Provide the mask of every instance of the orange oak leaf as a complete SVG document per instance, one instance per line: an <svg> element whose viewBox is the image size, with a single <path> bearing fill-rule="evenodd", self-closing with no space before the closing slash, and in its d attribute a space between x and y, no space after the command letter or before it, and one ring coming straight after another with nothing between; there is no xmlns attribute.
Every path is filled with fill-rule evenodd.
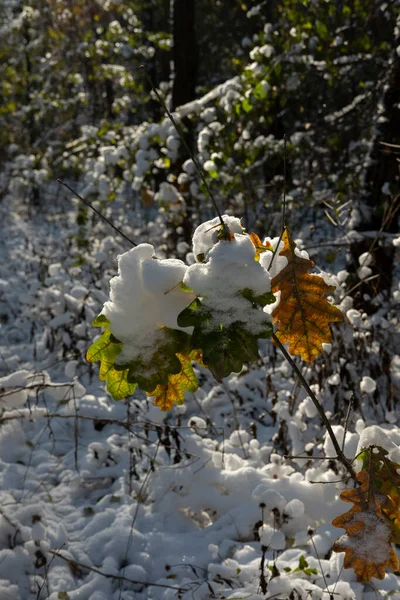
<svg viewBox="0 0 400 600"><path fill-rule="evenodd" d="M164 411L171 410L174 404L181 405L184 401L184 391L195 392L198 388L198 382L192 366L192 360L201 363L201 352L197 350L193 350L187 357L177 352L177 356L181 362L182 368L180 372L176 374L170 374L168 377L168 384L158 385L154 391L146 393L149 396L154 396L154 404Z"/></svg>
<svg viewBox="0 0 400 600"><path fill-rule="evenodd" d="M262 243L258 235L254 233L250 233L249 236L252 242L256 249L255 259L257 262L260 260L260 256L263 252L268 251L273 251L273 248L271 243L267 241L266 245Z"/></svg>
<svg viewBox="0 0 400 600"><path fill-rule="evenodd" d="M391 529L382 515L377 514L375 503L369 503L362 511L356 505L348 512L336 518L332 523L336 527L345 528L346 534L340 537L333 545L333 550L337 552L345 552L344 568L353 568L357 577L358 581L370 582L371 578L384 579L386 567L397 572L399 568L398 558L395 551L391 544Z"/></svg>
<svg viewBox="0 0 400 600"><path fill-rule="evenodd" d="M359 459L363 461L363 468L357 475L357 480L361 485L357 488L343 491L340 496L343 501L353 503L352 508L346 513L335 518L331 523L336 527L345 529L346 534L340 537L333 545L333 550L337 552L345 552L344 568L353 568L359 581L369 582L371 578L384 579L386 567L395 571L399 570L399 562L392 544L399 539L400 526L400 494L398 485L400 477L397 471L400 465L389 460L386 456L387 452L379 447L370 447L362 452Z"/></svg>
<svg viewBox="0 0 400 600"><path fill-rule="evenodd" d="M300 256L295 252L296 245L286 228L282 237L285 246L280 252L280 256L286 257L288 264L271 281L272 293L281 292L279 305L272 312L274 323L278 324L276 334L282 343L289 343L289 352L293 355L300 354L305 361L312 362L323 350L322 344L331 342L330 323L342 321L344 317L340 310L327 301L325 297L336 288L327 284L321 276L307 273L315 265L311 260Z"/></svg>
<svg viewBox="0 0 400 600"><path fill-rule="evenodd" d="M372 489L374 490L374 498L379 511L386 519L391 528L392 533L391 540L394 543L400 543L400 464L394 462L389 459L387 450L378 446L373 446L363 451L359 458L363 461L363 469L359 475L359 480L363 479L363 483L361 487L365 492Z"/></svg>

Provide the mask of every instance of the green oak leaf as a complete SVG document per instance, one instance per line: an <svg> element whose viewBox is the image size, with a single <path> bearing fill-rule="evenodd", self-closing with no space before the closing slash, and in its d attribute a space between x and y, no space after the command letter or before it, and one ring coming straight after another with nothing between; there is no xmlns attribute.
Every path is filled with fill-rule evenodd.
<svg viewBox="0 0 400 600"><path fill-rule="evenodd" d="M242 296L248 300L253 304L258 305L262 307L268 304L274 303L276 299L272 292L266 292L263 294L255 295L254 291L248 288L245 288L240 292Z"/></svg>
<svg viewBox="0 0 400 600"><path fill-rule="evenodd" d="M97 327L106 327L110 325L110 323L108 319L102 314L100 314L93 320L92 325L92 326Z"/></svg>
<svg viewBox="0 0 400 600"><path fill-rule="evenodd" d="M155 389L159 385L167 384L169 375L179 373L181 369L181 364L176 354L180 352L185 353L190 351L189 336L184 332L163 327L160 331L160 339L150 359L143 360L139 358L128 363L115 365L116 369L128 370L127 378L129 382L136 382L141 390L149 392Z"/></svg>
<svg viewBox="0 0 400 600"><path fill-rule="evenodd" d="M242 368L244 362L252 362L258 360L258 339L270 337L272 333L272 325L267 319L264 323L264 329L260 333L255 334L247 330L245 322L237 321L226 327L213 321L212 311L208 308L203 307L200 299L196 298L187 308L182 311L178 317L178 326L183 327L194 326L191 342L192 348L201 349L203 354L203 361L205 365L219 382L232 372L239 372ZM261 296L252 294L248 310L253 310L252 305L261 302ZM268 296L269 302L274 301Z"/></svg>
<svg viewBox="0 0 400 600"><path fill-rule="evenodd" d="M181 290L185 292L189 292L192 293L193 291L190 287L183 283L183 280L179 285Z"/></svg>
<svg viewBox="0 0 400 600"><path fill-rule="evenodd" d="M159 335L154 347L154 351L150 358L143 359L139 357L127 363L118 363L118 355L122 352L123 344L109 330L110 323L104 315L100 315L92 322L95 327L104 327L105 331L100 338L89 347L86 358L90 362L101 361L99 377L107 382L107 390L115 400L120 400L132 394L137 386L145 392L149 392L158 386L167 384L169 375L173 375L181 372L182 366L177 353L190 354L190 336L185 332L164 327L160 328Z"/></svg>

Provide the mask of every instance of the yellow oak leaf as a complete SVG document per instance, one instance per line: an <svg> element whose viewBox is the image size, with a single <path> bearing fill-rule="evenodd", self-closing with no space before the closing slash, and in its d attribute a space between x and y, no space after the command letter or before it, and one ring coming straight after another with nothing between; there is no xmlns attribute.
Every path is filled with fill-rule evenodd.
<svg viewBox="0 0 400 600"><path fill-rule="evenodd" d="M93 362L100 361L100 368L99 379L107 382L107 391L112 395L115 400L121 400L133 394L136 388L136 384L128 381L128 369L122 370L115 369L115 360L122 349L122 344L114 340L107 326L103 325L105 330L101 337L94 343L90 347L87 352L86 358L88 362Z"/></svg>
<svg viewBox="0 0 400 600"><path fill-rule="evenodd" d="M315 265L311 260L300 256L295 253L296 245L286 228L282 238L285 247L280 251L280 255L287 258L288 264L271 280L271 288L273 293L280 291L280 300L278 305L272 313L274 323L278 325L276 335L282 343L289 343L289 352L293 355L299 354L305 361L312 362L323 350L322 343L330 343L331 339L330 323L342 321L344 317L340 310L327 301L325 297L336 288L327 284L321 276L307 273Z"/></svg>
<svg viewBox="0 0 400 600"><path fill-rule="evenodd" d="M180 363L181 361L182 368L180 372L176 374L170 374L168 377L168 384L158 385L154 391L147 393L148 396L154 396L154 404L164 411L171 410L174 404L181 405L184 401L184 391L195 392L198 388L198 383L197 378L193 370L192 363L193 360L202 364L201 361L201 351L194 350L187 356L177 353Z"/></svg>
<svg viewBox="0 0 400 600"><path fill-rule="evenodd" d="M256 253L254 258L257 262L260 260L260 256L263 252L267 251L271 251L272 253L273 249L272 245L269 241L265 244L262 243L258 235L254 233L250 233L249 236L252 242L256 249Z"/></svg>

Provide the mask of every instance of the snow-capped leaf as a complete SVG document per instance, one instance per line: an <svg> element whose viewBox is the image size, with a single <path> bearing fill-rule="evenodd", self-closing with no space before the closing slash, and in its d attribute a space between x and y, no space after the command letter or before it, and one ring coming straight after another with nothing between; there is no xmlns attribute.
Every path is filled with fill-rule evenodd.
<svg viewBox="0 0 400 600"><path fill-rule="evenodd" d="M154 349L149 359L143 360L140 357L127 363L114 365L117 370L127 370L127 378L129 382L135 383L144 391L149 392L158 386L167 384L169 375L179 373L181 369L181 364L176 354L189 351L189 336L185 332L171 329L165 327L161 329L158 337L154 344Z"/></svg>
<svg viewBox="0 0 400 600"><path fill-rule="evenodd" d="M372 577L383 579L387 568L397 571L399 567L399 562L392 543L399 541L400 521L400 498L399 489L400 475L396 472L400 466L386 458L387 452L381 447L371 447L363 452L359 457L363 462L363 468L357 475L357 479L361 485L357 488L343 491L340 496L343 501L353 503L353 507L346 513L335 518L332 523L335 527L344 528L347 532L334 543L333 548L336 552L345 552L344 568L353 568L359 581L369 582Z"/></svg>
<svg viewBox="0 0 400 600"><path fill-rule="evenodd" d="M219 382L230 373L241 371L244 362L252 362L258 359L258 339L270 337L272 333L271 317L261 309L266 305L276 300L270 290L270 279L268 271L255 260L256 248L248 235L244 233L239 221L232 217L226 218L229 224L228 237L226 229L220 227L217 238L205 255L204 262L191 265L185 274L184 283L198 296L179 315L177 321L180 327L193 327L191 348L202 350L204 362ZM210 231L220 224L214 220L199 226L195 232L196 248L207 249L209 245Z"/></svg>
<svg viewBox="0 0 400 600"><path fill-rule="evenodd" d="M178 316L178 324L182 327L194 326L191 343L193 348L201 348L203 355L204 364L210 369L217 381L221 380L232 372L239 372L242 368L244 362L252 362L258 360L258 339L270 337L272 333L272 324L266 320L264 324L264 330L258 334L254 334L247 330L245 322L236 321L227 327L221 323L215 327L212 311L202 305L201 300L197 298ZM249 303L249 311L253 310ZM256 303L257 297L252 300Z"/></svg>
<svg viewBox="0 0 400 600"><path fill-rule="evenodd" d="M115 362L122 351L123 344L116 339L107 327L101 337L89 347L86 357L89 362L101 361L99 378L107 383L107 390L115 400L120 400L132 394L137 386L147 392L154 389L159 385L167 385L169 374L178 374L181 370L181 363L176 353L189 351L189 337L185 332L166 328L161 329L158 341L154 346L154 350L149 361L144 362L140 358L125 364L119 364ZM102 319L97 318L97 323L103 323Z"/></svg>
<svg viewBox="0 0 400 600"><path fill-rule="evenodd" d="M346 529L346 533L333 544L333 549L337 552L345 552L344 568L353 568L359 581L370 582L371 578L384 579L386 567L396 571L399 567L397 556L390 542L390 528L382 516L377 514L375 503L370 503L361 510L357 507L335 519L332 525Z"/></svg>
<svg viewBox="0 0 400 600"><path fill-rule="evenodd" d="M340 310L327 301L325 296L336 288L325 283L324 279L317 275L308 273L314 264L310 259L299 256L296 252L296 245L285 228L283 236L284 247L279 254L287 258L288 264L271 281L272 292L281 291L279 304L272 313L274 322L278 324L276 334L282 343L289 343L289 352L293 355L300 354L305 361L312 362L323 350L323 343L330 343L331 339L330 323L342 321L344 317Z"/></svg>

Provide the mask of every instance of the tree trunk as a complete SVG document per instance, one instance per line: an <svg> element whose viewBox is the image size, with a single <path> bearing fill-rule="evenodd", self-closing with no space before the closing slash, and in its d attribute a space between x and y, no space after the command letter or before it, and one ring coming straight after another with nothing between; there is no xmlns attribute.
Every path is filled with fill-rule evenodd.
<svg viewBox="0 0 400 600"><path fill-rule="evenodd" d="M364 282L359 286L355 295L356 307L360 307L368 313L374 312L376 309L370 301L380 293L387 298L391 293L394 256L394 247L390 240L383 236L378 232L397 232L400 173L398 160L400 147L396 148L400 143L400 111L398 105L400 94L400 57L395 50L400 42L400 36L398 32L394 40L393 49L384 83L380 105L376 115L377 119L372 147L368 157L361 200L361 221L357 228L360 233L370 230L377 232L375 239L368 236L352 244L350 248L353 264L358 266L358 257L365 252L372 252L374 259L373 273L380 276L376 279ZM390 194L385 190L389 184ZM393 144L389 146L383 144Z"/></svg>
<svg viewBox="0 0 400 600"><path fill-rule="evenodd" d="M379 229L384 220L384 211L388 211L388 205L395 200L399 193L400 172L398 160L400 148L394 147L400 145L400 112L399 108L400 88L400 55L395 51L400 43L400 34L397 34L394 44L391 60L389 64L381 103L383 109L380 113L372 148L368 160L368 166L365 173L364 190L362 201L366 209L361 229ZM384 231L397 232L397 219L395 215L384 224ZM388 183L392 198L381 188ZM400 27L400 19L398 19L398 27ZM389 146L383 144L393 144Z"/></svg>
<svg viewBox="0 0 400 600"><path fill-rule="evenodd" d="M195 30L195 0L172 0L173 4L172 8L173 24L173 46L174 76L172 96L172 109L191 101L195 98L195 90L197 78L198 54Z"/></svg>

